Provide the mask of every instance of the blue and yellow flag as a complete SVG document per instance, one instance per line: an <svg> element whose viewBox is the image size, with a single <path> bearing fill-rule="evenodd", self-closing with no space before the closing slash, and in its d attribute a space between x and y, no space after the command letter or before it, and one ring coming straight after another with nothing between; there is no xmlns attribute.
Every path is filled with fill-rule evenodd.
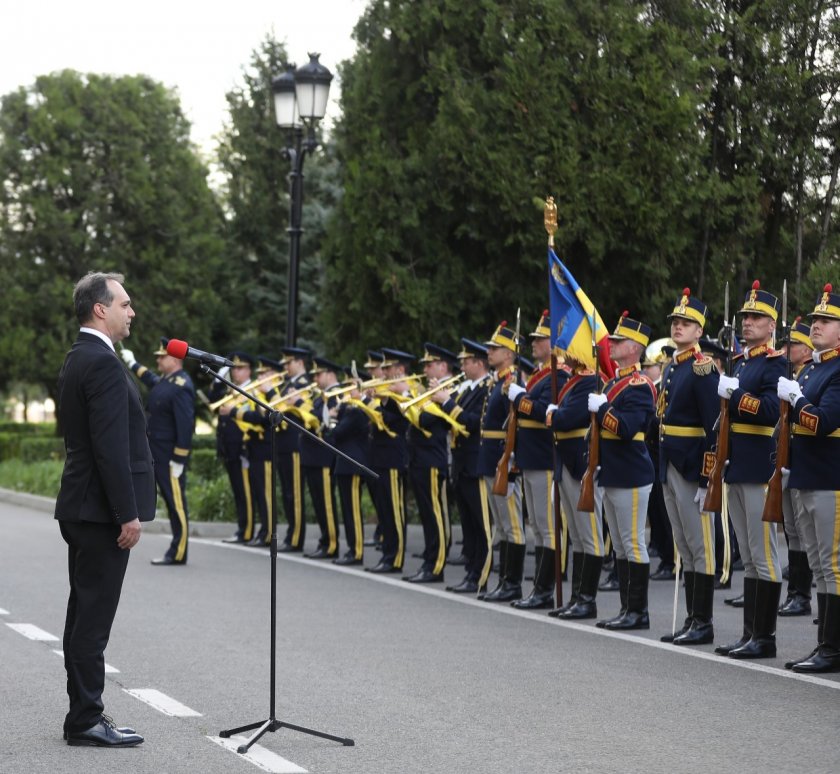
<svg viewBox="0 0 840 774"><path fill-rule="evenodd" d="M593 337L592 332L593 326L595 331L594 340L598 347L598 360L601 369L608 377L612 377L614 370L609 355L608 331L594 306L569 271L557 256L553 249L549 247L548 254L549 286L549 297L552 344L570 357L590 368L595 368L595 357L592 346Z"/></svg>

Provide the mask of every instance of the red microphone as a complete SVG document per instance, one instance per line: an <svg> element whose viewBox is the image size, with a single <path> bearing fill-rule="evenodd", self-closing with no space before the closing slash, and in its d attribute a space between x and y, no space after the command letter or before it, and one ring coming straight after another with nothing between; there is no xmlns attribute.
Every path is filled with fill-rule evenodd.
<svg viewBox="0 0 840 774"><path fill-rule="evenodd" d="M234 367L233 362L221 356L190 347L185 341L171 338L166 347L167 353L172 356L178 359L184 359L186 358L195 359L205 364L217 367Z"/></svg>

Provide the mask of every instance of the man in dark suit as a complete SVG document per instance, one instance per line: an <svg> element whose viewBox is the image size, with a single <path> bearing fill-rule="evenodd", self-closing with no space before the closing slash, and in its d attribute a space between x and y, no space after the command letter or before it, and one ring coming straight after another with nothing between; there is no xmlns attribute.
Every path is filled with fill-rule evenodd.
<svg viewBox="0 0 840 774"><path fill-rule="evenodd" d="M128 336L134 313L120 274L88 273L74 288L74 306L81 328L76 341L67 355L58 379L58 419L64 434L66 457L55 514L68 549L70 591L63 643L70 709L63 724L68 745L126 747L142 743L144 738L128 728L119 728L103 712L104 654L118 603L130 550L140 539L142 521L151 521L155 514L155 487L152 456L146 434L145 415L139 393L114 350L114 344Z"/></svg>

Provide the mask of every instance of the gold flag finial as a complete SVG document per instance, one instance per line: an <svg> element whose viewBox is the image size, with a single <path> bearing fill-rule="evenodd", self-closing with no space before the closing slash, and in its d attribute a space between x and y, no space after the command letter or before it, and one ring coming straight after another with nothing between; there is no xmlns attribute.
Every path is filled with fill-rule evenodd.
<svg viewBox="0 0 840 774"><path fill-rule="evenodd" d="M549 236L548 241L548 246L554 248L554 234L558 228L557 223L557 208L553 196L548 196L544 208L544 226Z"/></svg>

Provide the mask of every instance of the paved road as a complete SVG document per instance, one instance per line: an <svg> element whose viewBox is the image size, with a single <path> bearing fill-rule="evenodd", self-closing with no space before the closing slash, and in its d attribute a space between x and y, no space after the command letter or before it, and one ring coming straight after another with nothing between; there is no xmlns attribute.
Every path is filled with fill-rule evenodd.
<svg viewBox="0 0 840 774"><path fill-rule="evenodd" d="M166 547L166 536L146 533L133 553L106 661L120 672L107 675L106 709L147 736L144 746L118 751L66 747L59 736L66 700L59 643L30 640L7 624L30 624L56 636L62 631L67 589L65 549L53 520L45 513L7 502L0 507L0 772L148 772L152 773L292 771L327 772L504 772L839 771L840 759L836 737L840 676L805 679L779 669L786 657L808 653L816 630L809 619L782 620L779 626L780 659L745 665L712 655L712 647L687 651L657 642L669 625L672 584L652 584L652 631L617 636L584 624L568 624L447 594L439 587L414 588L393 576L385 578L302 559L282 557L278 564L278 718L355 739L353 748L287 730L264 736L256 755L246 760L210 739L222 729L265 718L268 713L269 556L265 550L230 547L212 539L193 540L187 567L157 568L148 563ZM200 715L169 716L125 691L155 689ZM715 613L719 641L727 640L740 630L739 614L720 604ZM619 602L615 594L600 595L601 612L612 615Z"/></svg>

